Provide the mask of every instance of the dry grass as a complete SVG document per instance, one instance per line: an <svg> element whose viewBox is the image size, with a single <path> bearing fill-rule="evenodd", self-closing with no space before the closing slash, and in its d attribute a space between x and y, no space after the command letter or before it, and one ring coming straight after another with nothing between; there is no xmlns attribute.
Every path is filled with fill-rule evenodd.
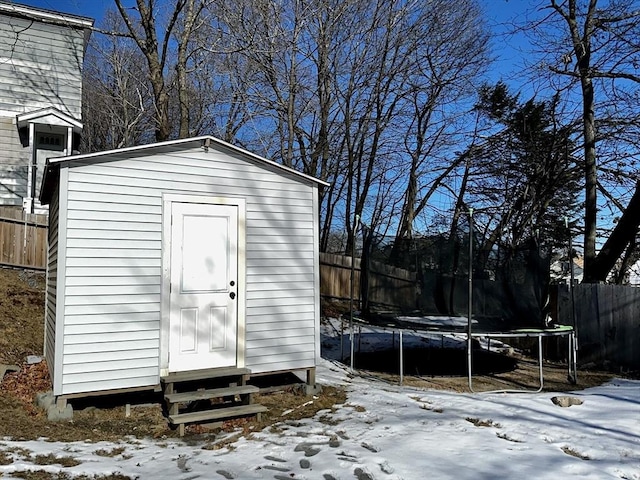
<svg viewBox="0 0 640 480"><path fill-rule="evenodd" d="M484 420L479 419L479 418L468 417L464 419L477 427L485 427L502 428L502 426L498 423L494 422L492 419Z"/></svg>
<svg viewBox="0 0 640 480"><path fill-rule="evenodd" d="M42 274L25 274L14 270L0 269L0 363L19 365L21 372L6 374L0 385L0 410L2 414L0 425L0 438L4 437L23 440L31 440L43 437L53 441L122 441L129 437L137 438L150 437L154 438L177 437L178 431L170 429L161 407L161 395L151 393L71 401L75 413L72 422L48 422L45 412L34 406L35 394L51 390L51 384L45 361L28 366L24 361L28 355L43 356L44 278ZM260 422L255 418L233 420L222 425L222 431L247 434L283 420L296 420L311 417L321 410L330 410L337 404L345 402L345 391L326 386L321 394L313 397L303 395L299 389L290 388L280 392L255 396L255 401L268 407L269 411L263 414ZM54 475L44 472L17 472L12 476L33 480L66 480L65 474ZM189 425L186 433L193 438L208 437L212 432L201 425ZM0 462L11 462L11 456L0 447ZM120 454L119 448L99 453L107 456ZM119 480L127 477L109 477L97 477L101 480ZM125 416L127 403L132 405L130 417ZM59 463L64 460L51 458L41 460Z"/></svg>
<svg viewBox="0 0 640 480"><path fill-rule="evenodd" d="M16 270L0 269L0 363L20 365L28 355L42 355L44 328L43 323L44 313L44 274L22 273Z"/></svg>
<svg viewBox="0 0 640 480"><path fill-rule="evenodd" d="M91 476L81 475L80 476L74 475L72 476L64 472L53 473L41 470L25 470L23 471L12 472L12 477L27 480L135 480L128 476L118 474L100 475L95 475Z"/></svg>
<svg viewBox="0 0 640 480"><path fill-rule="evenodd" d="M591 460L589 459L591 458L586 455L580 453L574 449L568 446L564 446L560 448L565 454L578 458L582 460Z"/></svg>

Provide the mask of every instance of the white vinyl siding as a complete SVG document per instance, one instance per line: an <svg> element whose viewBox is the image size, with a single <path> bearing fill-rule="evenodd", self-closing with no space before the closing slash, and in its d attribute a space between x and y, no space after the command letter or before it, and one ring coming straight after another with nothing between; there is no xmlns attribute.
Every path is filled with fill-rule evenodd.
<svg viewBox="0 0 640 480"><path fill-rule="evenodd" d="M0 143L4 147L0 156L0 205L22 205L27 193L27 176L31 150L22 146L16 122L16 115L33 112L40 109L52 107L77 119L81 118L82 86L82 67L84 54L85 34L83 23L71 22L57 23L42 19L38 14L28 19L5 12L0 14ZM36 173L36 193L40 186L44 157L57 156L59 152L40 150L38 154ZM41 207L36 200L36 209Z"/></svg>
<svg viewBox="0 0 640 480"><path fill-rule="evenodd" d="M314 188L310 182L302 182L291 174L247 160L241 154L210 148L206 153L201 147L162 154L149 155L143 152L118 159L114 153L107 159L69 161L67 203L64 353L64 394L152 385L159 383L159 369L162 244L162 194L180 194L243 198L246 202L246 316L245 365L255 373L315 367L316 349L315 281Z"/></svg>
<svg viewBox="0 0 640 480"><path fill-rule="evenodd" d="M27 175L28 151L23 148L20 142L15 120L15 116L6 118L0 117L0 141L3 147L2 150L0 165L0 205L9 205L22 206L22 197L26 196L27 184Z"/></svg>
<svg viewBox="0 0 640 480"><path fill-rule="evenodd" d="M59 227L59 199L58 190L53 194L49 209L49 227L48 232L47 255L46 293L45 306L45 314L44 351L51 378L54 377L55 356L56 348L56 319L58 276L58 249Z"/></svg>
<svg viewBox="0 0 640 480"><path fill-rule="evenodd" d="M23 113L49 107L54 107L76 118L81 117L81 69L84 52L84 30L66 27L10 16L2 15L0 21L0 112Z"/></svg>

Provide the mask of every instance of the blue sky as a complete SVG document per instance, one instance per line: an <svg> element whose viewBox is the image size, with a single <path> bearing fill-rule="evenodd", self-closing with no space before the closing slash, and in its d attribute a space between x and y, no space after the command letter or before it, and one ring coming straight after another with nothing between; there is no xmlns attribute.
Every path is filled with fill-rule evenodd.
<svg viewBox="0 0 640 480"><path fill-rule="evenodd" d="M496 57L496 62L488 73L487 78L491 81L496 81L502 78L518 90L521 86L517 80L513 78L513 72L517 71L521 65L522 54L521 49L526 51L526 41L521 37L509 37L501 36L509 28L504 24L512 20L522 20L528 11L532 9L541 0L480 0L480 4L487 14L487 19L491 28L498 36L494 39L493 52ZM17 3L78 15L94 18L98 26L104 12L110 8L115 8L114 0L18 0Z"/></svg>
<svg viewBox="0 0 640 480"><path fill-rule="evenodd" d="M88 16L99 19L104 11L108 8L114 5L113 0L20 0L15 3L18 3L68 13L79 15ZM527 0L481 0L481 3L487 11L492 20L497 21L501 21L507 19L528 7L533 3L538 3Z"/></svg>
<svg viewBox="0 0 640 480"><path fill-rule="evenodd" d="M101 18L105 10L114 5L113 0L19 0L14 3L16 3L72 14L91 17L97 20Z"/></svg>

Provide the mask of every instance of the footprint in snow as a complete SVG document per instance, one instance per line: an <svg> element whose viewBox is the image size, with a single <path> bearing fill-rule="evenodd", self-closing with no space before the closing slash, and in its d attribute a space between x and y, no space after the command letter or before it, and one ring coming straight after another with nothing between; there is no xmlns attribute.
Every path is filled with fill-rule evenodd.
<svg viewBox="0 0 640 480"><path fill-rule="evenodd" d="M357 480L375 480L372 474L361 468L356 468L354 471L354 475L356 476Z"/></svg>
<svg viewBox="0 0 640 480"><path fill-rule="evenodd" d="M366 442L364 442L360 445L364 448L372 452L373 453L378 453L379 451L380 450L376 447Z"/></svg>
<svg viewBox="0 0 640 480"><path fill-rule="evenodd" d="M186 456L180 454L177 460L177 466L181 471L186 472L190 472L191 468L187 466L187 463L190 458Z"/></svg>
<svg viewBox="0 0 640 480"><path fill-rule="evenodd" d="M281 472L285 473L290 471L290 469L289 468L272 465L266 465L262 467L263 469L270 470L274 471Z"/></svg>
<svg viewBox="0 0 640 480"><path fill-rule="evenodd" d="M222 476L223 477L227 480L232 480L236 478L234 474L225 470L217 470L216 472L217 474Z"/></svg>
<svg viewBox="0 0 640 480"><path fill-rule="evenodd" d="M379 465L382 472L386 474L391 474L394 472L394 468L390 466L386 460L379 464Z"/></svg>
<svg viewBox="0 0 640 480"><path fill-rule="evenodd" d="M268 455L264 457L266 460L278 462L284 463L287 461L281 458L269 455Z"/></svg>
<svg viewBox="0 0 640 480"><path fill-rule="evenodd" d="M320 451L320 449L316 448L311 444L305 443L301 443L295 447L294 451L299 452L299 451L303 451L306 457L311 457L317 455Z"/></svg>

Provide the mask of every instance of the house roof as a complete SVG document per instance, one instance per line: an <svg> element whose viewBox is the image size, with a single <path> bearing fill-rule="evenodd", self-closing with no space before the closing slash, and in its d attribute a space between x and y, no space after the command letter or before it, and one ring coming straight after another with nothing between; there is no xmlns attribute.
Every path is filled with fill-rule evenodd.
<svg viewBox="0 0 640 480"><path fill-rule="evenodd" d="M26 127L30 123L61 126L66 127L72 127L74 132L81 133L83 128L82 122L75 118L53 107L49 107L29 112L16 115L16 120L18 128Z"/></svg>
<svg viewBox="0 0 640 480"><path fill-rule="evenodd" d="M207 135L183 139L167 141L100 152L51 158L47 159L40 195L41 202L48 203L59 166L66 163L73 162L74 164L116 160L133 156L146 155L152 155L172 151L201 147L205 149L215 146L228 150L246 157L254 161L291 175L303 182L312 183L327 187L329 183L282 165L212 136Z"/></svg>
<svg viewBox="0 0 640 480"><path fill-rule="evenodd" d="M24 18L31 20L36 20L45 23L50 23L74 28L85 29L92 29L94 22L92 18L80 16L49 10L18 4L13 2L8 2L0 1L0 14Z"/></svg>

